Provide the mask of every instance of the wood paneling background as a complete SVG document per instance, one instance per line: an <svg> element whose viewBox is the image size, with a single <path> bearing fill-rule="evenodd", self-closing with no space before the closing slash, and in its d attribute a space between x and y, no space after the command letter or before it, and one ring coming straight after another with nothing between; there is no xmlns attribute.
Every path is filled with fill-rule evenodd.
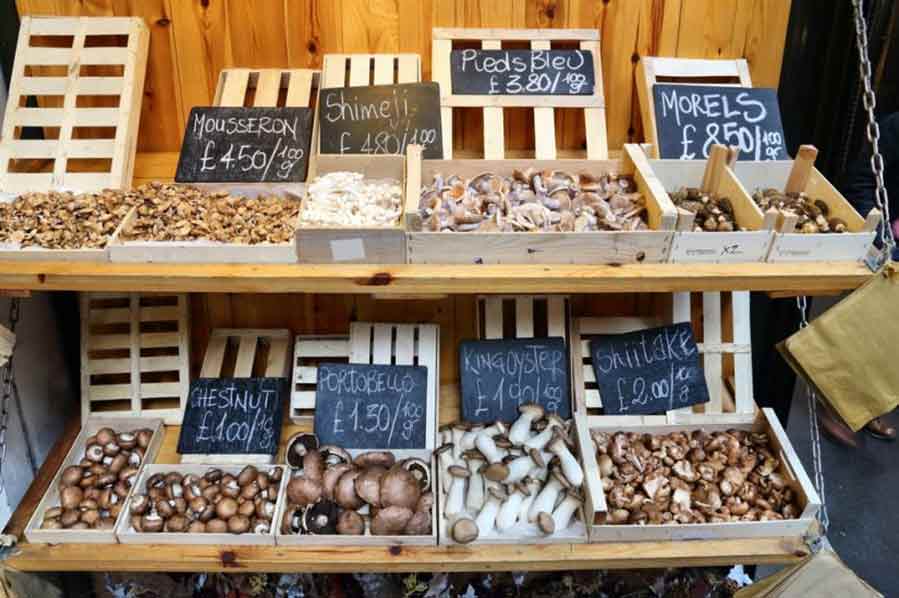
<svg viewBox="0 0 899 598"><path fill-rule="evenodd" d="M724 58L746 57L756 86L778 87L791 0L16 0L21 15L135 15L144 17L152 33L139 146L141 152L178 151L185 120L192 106L211 104L219 71L226 67L321 67L323 54L338 52L416 52L422 55L424 79L430 80L431 27L595 28L601 30L609 147L614 149L626 142L643 140L632 72L639 55ZM525 123L533 111L518 108L506 118L508 149L531 149L534 142ZM457 149L481 149L480 118L473 112L455 120L454 141ZM582 119L559 110L557 126L559 148L579 148L583 142Z"/></svg>

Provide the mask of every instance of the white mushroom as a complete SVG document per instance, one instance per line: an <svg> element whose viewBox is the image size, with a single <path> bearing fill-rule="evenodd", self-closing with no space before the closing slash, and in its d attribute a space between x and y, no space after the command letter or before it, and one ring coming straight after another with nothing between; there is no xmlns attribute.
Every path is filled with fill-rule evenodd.
<svg viewBox="0 0 899 598"><path fill-rule="evenodd" d="M486 535L494 529L496 518L501 505L506 496L502 490L497 488L489 488L485 503L481 510L478 514L475 521L481 536Z"/></svg>
<svg viewBox="0 0 899 598"><path fill-rule="evenodd" d="M529 493L524 496L519 511L518 520L522 522L527 522L529 509L543 485L541 481L533 478L528 477L520 483L525 485L529 492Z"/></svg>
<svg viewBox="0 0 899 598"><path fill-rule="evenodd" d="M478 512L483 505L485 494L485 481L481 469L485 464L483 457L476 451L472 451L466 459L468 468L470 474L465 503L466 508L472 512Z"/></svg>
<svg viewBox="0 0 899 598"><path fill-rule="evenodd" d="M555 505L557 498L565 483L558 470L554 470L549 480L533 501L528 512L527 520L532 523L536 521L539 513L543 512L550 513Z"/></svg>
<svg viewBox="0 0 899 598"><path fill-rule="evenodd" d="M451 441L454 446L453 451L453 458L457 463L460 459L463 451L461 443L461 438L467 429L459 424L457 423L452 426L451 431Z"/></svg>
<svg viewBox="0 0 899 598"><path fill-rule="evenodd" d="M530 473L534 468L545 469L547 465L539 451L532 449L530 453L507 462L494 463L488 466L485 471L485 476L489 479L503 482L507 484L517 483Z"/></svg>
<svg viewBox="0 0 899 598"><path fill-rule="evenodd" d="M498 448L492 436L485 432L484 430L475 437L475 445L477 448L484 456L489 463L497 463L501 461L503 455Z"/></svg>
<svg viewBox="0 0 899 598"><path fill-rule="evenodd" d="M553 436L555 428L564 428L564 421L557 414L550 414L547 419L547 426L538 434L533 436L524 442L524 446L529 449L534 448L542 450L549 443Z"/></svg>
<svg viewBox="0 0 899 598"><path fill-rule="evenodd" d="M452 477L446 501L445 511L446 517L454 517L462 512L465 492L465 483L470 474L466 468L456 465L454 465L449 468L448 472Z"/></svg>
<svg viewBox="0 0 899 598"><path fill-rule="evenodd" d="M548 450L558 457L561 465L562 470L566 478L572 486L579 487L583 481L583 472L576 458L572 455L567 446L564 436L556 429L555 435L548 445Z"/></svg>
<svg viewBox="0 0 899 598"><path fill-rule="evenodd" d="M463 452L471 450L475 448L475 439L479 433L484 430L484 425L476 424L471 426L460 436L460 443L461 451Z"/></svg>
<svg viewBox="0 0 899 598"><path fill-rule="evenodd" d="M511 442L516 445L522 445L531 437L531 427L534 421L538 420L543 417L544 411L543 407L537 404L524 404L519 407L520 416L512 425L509 431L508 437Z"/></svg>
<svg viewBox="0 0 899 598"><path fill-rule="evenodd" d="M575 489L569 489L561 502L552 513L552 517L554 524L554 528L556 532L563 530L567 528L575 511L584 502L582 497Z"/></svg>
<svg viewBox="0 0 899 598"><path fill-rule="evenodd" d="M530 494L530 490L523 484L515 484L511 493L500 508L496 518L496 526L499 531L504 531L512 527L517 521L523 499Z"/></svg>

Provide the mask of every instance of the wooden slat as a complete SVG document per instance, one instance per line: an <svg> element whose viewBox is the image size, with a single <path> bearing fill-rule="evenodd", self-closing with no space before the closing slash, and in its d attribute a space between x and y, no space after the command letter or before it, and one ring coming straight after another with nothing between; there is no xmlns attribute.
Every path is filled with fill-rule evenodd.
<svg viewBox="0 0 899 598"><path fill-rule="evenodd" d="M560 337L567 338L566 321L566 300L563 296L552 295L547 298L547 312L548 324L547 329L549 337Z"/></svg>
<svg viewBox="0 0 899 598"><path fill-rule="evenodd" d="M91 403L101 401L124 400L132 398L132 389L131 384L109 384L101 385L90 385L88 394L90 398Z"/></svg>
<svg viewBox="0 0 899 598"><path fill-rule="evenodd" d="M155 398L179 397L181 393L181 382L165 382L163 383L144 383L140 385L140 394L141 400Z"/></svg>
<svg viewBox="0 0 899 598"><path fill-rule="evenodd" d="M441 117L443 136L443 159L451 159L453 155L453 119L452 108L445 105L445 100L452 94L450 56L452 48L452 42L448 39L439 39L435 38L432 44L432 72L433 80L439 83L441 98Z"/></svg>
<svg viewBox="0 0 899 598"><path fill-rule="evenodd" d="M177 321L180 314L178 305L172 305L170 306L148 306L140 307L139 314L140 322L152 322Z"/></svg>
<svg viewBox="0 0 899 598"><path fill-rule="evenodd" d="M538 107L534 109L534 117L535 157L538 159L545 159L550 160L556 158L556 143L555 120L553 108L547 107ZM550 50L550 43L548 40L535 40L531 42L531 48L535 50Z"/></svg>
<svg viewBox="0 0 899 598"><path fill-rule="evenodd" d="M350 63L349 86L365 86L370 85L371 69L371 56L366 54L364 55L352 55L349 59Z"/></svg>
<svg viewBox="0 0 899 598"><path fill-rule="evenodd" d="M244 105L249 79L250 70L246 69L229 69L225 74L224 83L222 87L221 95L217 100L217 105L228 107L241 107Z"/></svg>
<svg viewBox="0 0 899 598"><path fill-rule="evenodd" d="M489 296L484 300L485 326L485 339L497 339L502 338L503 330L503 318L502 299L499 297Z"/></svg>
<svg viewBox="0 0 899 598"><path fill-rule="evenodd" d="M90 375L109 374L131 374L131 360L128 358L118 358L114 359L99 359L91 360L87 366L87 370Z"/></svg>
<svg viewBox="0 0 899 598"><path fill-rule="evenodd" d="M209 341L201 370L200 377L209 378L220 377L224 361L224 357L228 341L227 337L213 336Z"/></svg>
<svg viewBox="0 0 899 598"><path fill-rule="evenodd" d="M234 369L234 377L239 378L246 378L251 376L254 361L260 337L248 335L239 337L238 353Z"/></svg>
<svg viewBox="0 0 899 598"><path fill-rule="evenodd" d="M23 95L63 95L69 91L70 81L65 77L23 77L20 81L19 93ZM79 77L74 83L73 90L75 94L92 95L119 95L123 90L123 79L118 77Z"/></svg>
<svg viewBox="0 0 899 598"><path fill-rule="evenodd" d="M310 102L313 77L313 72L309 70L299 70L289 71L290 75L285 105L289 107L304 107L309 106Z"/></svg>
<svg viewBox="0 0 899 598"><path fill-rule="evenodd" d="M434 40L446 39L453 40L515 40L522 41L543 40L562 41L599 40L599 34L596 29L569 29L555 30L551 29L539 30L530 29L526 30L509 28L434 28L432 34Z"/></svg>
<svg viewBox="0 0 899 598"><path fill-rule="evenodd" d="M140 357L139 364L140 372L158 372L179 371L180 361L179 356L155 356L153 357Z"/></svg>
<svg viewBox="0 0 899 598"><path fill-rule="evenodd" d="M150 333L140 333L140 348L155 348L178 347L181 335L176 332L154 332Z"/></svg>
<svg viewBox="0 0 899 598"><path fill-rule="evenodd" d="M371 347L372 331L372 327L370 323L355 322L351 324L351 331L349 344L351 349L349 354L351 363L372 363Z"/></svg>
<svg viewBox="0 0 899 598"><path fill-rule="evenodd" d="M14 140L6 145L9 158L22 159L54 159L57 155L58 149L56 140ZM111 158L115 149L115 140L103 139L82 140L77 139L68 141L66 153L67 158Z"/></svg>
<svg viewBox="0 0 899 598"><path fill-rule="evenodd" d="M417 82L421 79L420 70L420 63L418 55L403 54L398 55L398 72L397 83L412 83Z"/></svg>
<svg viewBox="0 0 899 598"><path fill-rule="evenodd" d="M750 352L734 354L735 405L737 413L751 413L755 410L752 368L752 357ZM735 343L751 345L750 308L750 294L745 291L734 291L730 294L732 298L733 338Z"/></svg>
<svg viewBox="0 0 899 598"><path fill-rule="evenodd" d="M718 353L706 353L703 357L703 366L708 386L710 401L705 407L705 413L722 413L722 355ZM722 338L721 299L720 293L714 292L706 292L702 294L703 312L703 342L711 344L720 343Z"/></svg>
<svg viewBox="0 0 899 598"><path fill-rule="evenodd" d="M345 338L344 339L322 340L303 340L296 348L296 358L305 357L330 357L347 356L349 352L348 344Z"/></svg>
<svg viewBox="0 0 899 598"><path fill-rule="evenodd" d="M391 55L375 55L374 60L374 85L383 85L390 84L395 82L394 71L394 57Z"/></svg>
<svg viewBox="0 0 899 598"><path fill-rule="evenodd" d="M401 325L396 327L395 358L396 364L401 365L412 365L415 354L415 342L414 335L415 331L413 326L409 325Z"/></svg>
<svg viewBox="0 0 899 598"><path fill-rule="evenodd" d="M280 377L285 375L288 370L289 360L289 344L290 338L273 338L270 342L265 373L265 377Z"/></svg>
<svg viewBox="0 0 899 598"><path fill-rule="evenodd" d="M504 125L503 108L491 106L483 108L484 159L503 159L505 150ZM501 49L501 44L499 40L486 40L482 42L482 48L486 50L494 50Z"/></svg>
<svg viewBox="0 0 899 598"><path fill-rule="evenodd" d="M115 349L126 349L130 348L131 338L129 334L112 334L108 335L88 335L87 348L89 351Z"/></svg>
<svg viewBox="0 0 899 598"><path fill-rule="evenodd" d="M534 309L534 301L532 297L524 296L515 298L516 330L516 338L532 338L534 335L534 319L533 315Z"/></svg>
<svg viewBox="0 0 899 598"><path fill-rule="evenodd" d="M254 100L254 107L273 107L277 106L279 96L281 79L281 71L269 69L259 71Z"/></svg>
<svg viewBox="0 0 899 598"><path fill-rule="evenodd" d="M375 324L373 328L372 356L371 361L374 364L390 364L392 359L393 347L392 348L393 336L393 325Z"/></svg>
<svg viewBox="0 0 899 598"><path fill-rule="evenodd" d="M322 75L322 87L326 88L343 87L347 84L346 79L346 62L349 56L340 54L341 55L334 54L324 56Z"/></svg>

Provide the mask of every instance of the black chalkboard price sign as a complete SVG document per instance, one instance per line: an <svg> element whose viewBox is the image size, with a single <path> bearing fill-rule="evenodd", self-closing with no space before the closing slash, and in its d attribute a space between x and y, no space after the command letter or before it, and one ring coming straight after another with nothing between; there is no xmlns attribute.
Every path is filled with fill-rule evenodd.
<svg viewBox="0 0 899 598"><path fill-rule="evenodd" d="M201 378L191 382L188 400L183 419L178 445L178 452L182 454L275 455L280 438L283 410L283 400L287 393L287 382L285 378Z"/></svg>
<svg viewBox="0 0 899 598"><path fill-rule="evenodd" d="M440 114L440 95L438 83L419 83L335 88L321 89L319 102L320 142L320 154L377 154L404 155L409 144L417 144L423 146L423 158L438 159L443 158L442 143L442 128Z"/></svg>
<svg viewBox="0 0 899 598"><path fill-rule="evenodd" d="M185 131L175 181L181 182L304 182L306 176L312 120L312 112L310 108L194 107L191 111Z"/></svg>
<svg viewBox="0 0 899 598"><path fill-rule="evenodd" d="M426 449L427 407L427 368L419 366L380 365L323 363L318 365L314 429L322 444L336 444L345 448L374 449Z"/></svg>
<svg viewBox="0 0 899 598"><path fill-rule="evenodd" d="M657 413L710 401L705 378L699 362L699 352L689 322L615 335L597 335L590 339L590 354L605 414L621 415Z"/></svg>
<svg viewBox="0 0 899 598"><path fill-rule="evenodd" d="M493 50L465 49L451 51L450 61L453 94L462 95L593 95L595 83L594 61L591 50Z"/></svg>
<svg viewBox="0 0 899 598"><path fill-rule="evenodd" d="M739 159L756 161L789 159L775 89L696 85L655 84L653 88L655 116L660 158L689 160L708 158L711 146L717 144L737 146L740 150Z"/></svg>
<svg viewBox="0 0 899 598"><path fill-rule="evenodd" d="M567 349L563 338L550 338L467 341L460 344L460 367L463 420L471 422L490 422L498 420L511 422L518 418L520 405L528 403L539 403L548 412L556 413L565 419L571 416Z"/></svg>

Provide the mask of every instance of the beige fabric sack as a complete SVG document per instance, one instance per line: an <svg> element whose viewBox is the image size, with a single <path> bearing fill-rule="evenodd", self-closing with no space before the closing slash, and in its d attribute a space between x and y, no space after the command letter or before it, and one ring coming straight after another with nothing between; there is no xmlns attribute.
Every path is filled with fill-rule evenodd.
<svg viewBox="0 0 899 598"><path fill-rule="evenodd" d="M810 555L797 564L738 591L734 598L803 598L820 597L843 598L883 598L883 596L854 574L831 549L824 549L814 555Z"/></svg>

